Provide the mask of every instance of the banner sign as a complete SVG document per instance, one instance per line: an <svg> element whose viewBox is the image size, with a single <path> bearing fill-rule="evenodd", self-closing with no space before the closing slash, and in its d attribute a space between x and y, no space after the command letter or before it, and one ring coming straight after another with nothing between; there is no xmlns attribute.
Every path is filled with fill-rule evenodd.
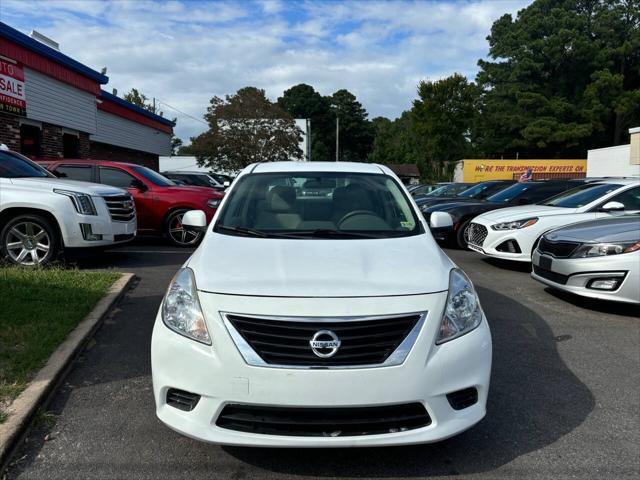
<svg viewBox="0 0 640 480"><path fill-rule="evenodd" d="M26 106L25 83L24 72L21 66L4 60L0 57L0 112L3 112L17 115L26 116Z"/></svg>
<svg viewBox="0 0 640 480"><path fill-rule="evenodd" d="M503 179L507 180L517 179L523 174L530 170L532 175L533 179L547 178L565 178L586 176L586 159L560 159L508 160L498 160L464 159L463 164L463 177L465 182L473 182Z"/></svg>

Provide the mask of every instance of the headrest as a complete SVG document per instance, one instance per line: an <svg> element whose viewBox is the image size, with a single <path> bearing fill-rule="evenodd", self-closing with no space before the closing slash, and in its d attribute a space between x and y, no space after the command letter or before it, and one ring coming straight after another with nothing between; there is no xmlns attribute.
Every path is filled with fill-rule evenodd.
<svg viewBox="0 0 640 480"><path fill-rule="evenodd" d="M276 186L269 191L267 195L268 206L269 210L273 211L288 212L295 208L296 194L294 187L284 186Z"/></svg>

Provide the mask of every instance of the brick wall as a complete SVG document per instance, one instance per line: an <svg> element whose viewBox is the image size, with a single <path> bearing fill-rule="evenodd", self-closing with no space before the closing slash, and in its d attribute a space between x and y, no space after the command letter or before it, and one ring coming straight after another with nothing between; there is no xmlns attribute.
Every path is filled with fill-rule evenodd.
<svg viewBox="0 0 640 480"><path fill-rule="evenodd" d="M54 158L63 158L63 150L62 127L44 123L42 125L42 135L41 154L43 157Z"/></svg>
<svg viewBox="0 0 640 480"><path fill-rule="evenodd" d="M20 132L19 117L17 116L5 113L0 113L0 143L7 145L11 150L20 151Z"/></svg>
<svg viewBox="0 0 640 480"><path fill-rule="evenodd" d="M159 156L154 154L144 152L97 142L90 142L90 158L98 160L104 160L126 162L138 164L145 166L157 171L159 170Z"/></svg>
<svg viewBox="0 0 640 480"><path fill-rule="evenodd" d="M81 132L79 134L79 158L84 159L89 158L91 149L89 133Z"/></svg>

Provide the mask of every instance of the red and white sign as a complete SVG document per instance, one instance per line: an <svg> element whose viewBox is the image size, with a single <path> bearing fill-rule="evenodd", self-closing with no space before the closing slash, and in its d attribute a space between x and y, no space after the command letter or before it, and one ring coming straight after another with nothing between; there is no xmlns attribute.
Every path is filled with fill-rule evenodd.
<svg viewBox="0 0 640 480"><path fill-rule="evenodd" d="M24 72L21 66L4 60L0 58L0 112L4 112L19 115L26 115L26 106L25 83Z"/></svg>

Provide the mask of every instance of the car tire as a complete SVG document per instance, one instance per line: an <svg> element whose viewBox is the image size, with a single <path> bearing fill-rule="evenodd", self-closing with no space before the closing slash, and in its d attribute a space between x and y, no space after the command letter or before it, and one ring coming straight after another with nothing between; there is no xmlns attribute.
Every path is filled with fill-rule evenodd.
<svg viewBox="0 0 640 480"><path fill-rule="evenodd" d="M58 231L46 217L35 214L24 214L10 219L0 233L0 255L14 265L29 266L48 265L57 257L60 241Z"/></svg>
<svg viewBox="0 0 640 480"><path fill-rule="evenodd" d="M167 218L165 224L164 234L168 241L173 245L184 248L195 247L199 244L203 237L203 232L186 231L182 226L182 218L189 209L179 209L170 213Z"/></svg>
<svg viewBox="0 0 640 480"><path fill-rule="evenodd" d="M467 250L468 246L466 238L466 231L471 223L471 219L462 222L456 234L456 241L457 245L460 249Z"/></svg>

